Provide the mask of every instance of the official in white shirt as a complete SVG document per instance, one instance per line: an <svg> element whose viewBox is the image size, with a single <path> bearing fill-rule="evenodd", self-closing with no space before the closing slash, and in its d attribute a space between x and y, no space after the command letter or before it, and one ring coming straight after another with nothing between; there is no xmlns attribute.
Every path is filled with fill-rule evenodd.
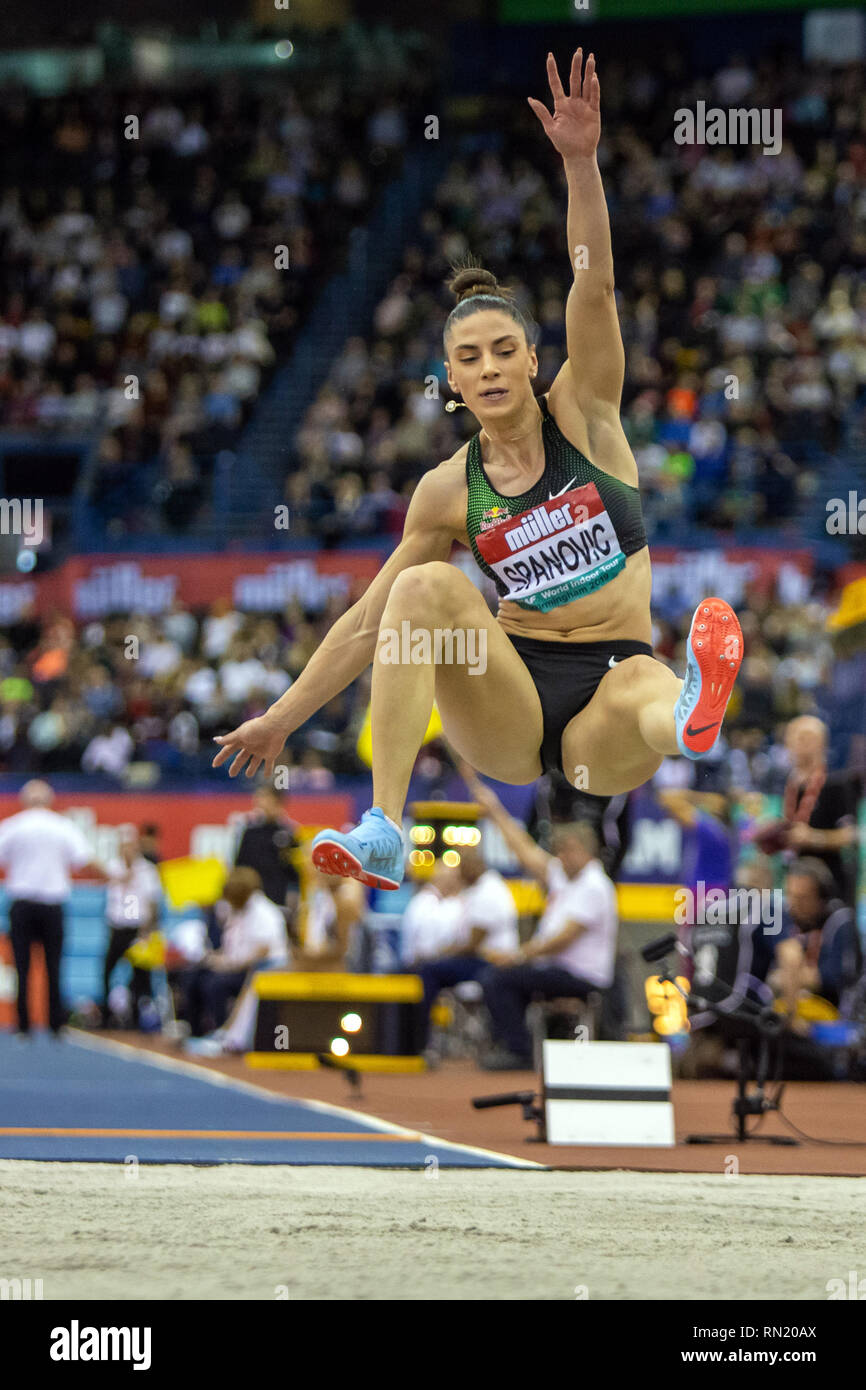
<svg viewBox="0 0 866 1390"><path fill-rule="evenodd" d="M43 946L48 984L50 1030L57 1036L65 1020L60 987L60 970L64 932L64 905L71 891L70 871L84 869L104 879L103 870L93 862L90 848L83 832L65 816L52 811L53 791L45 781L32 780L21 789L20 797L24 810L0 823L0 865L6 870L6 887L9 900L10 936L18 978L17 999L18 1028L21 1035L28 1036L30 1029L27 990L32 942L40 942Z"/></svg>
<svg viewBox="0 0 866 1390"><path fill-rule="evenodd" d="M429 878L417 888L404 913L401 923L400 955L404 968L411 969L438 957L440 952L453 944L463 919L464 913L460 897L461 882L457 868L445 864L440 859L435 865Z"/></svg>
<svg viewBox="0 0 866 1390"><path fill-rule="evenodd" d="M192 1037L199 1037L209 1030L220 1028L226 1020L230 1001L241 993L249 971L258 967L287 966L289 961L288 937L283 912L262 892L262 880L256 871L248 867L233 869L226 880L221 901L216 905L215 912L220 928L220 945L218 950L209 952L182 980L185 999L179 1011L190 1025Z"/></svg>
<svg viewBox="0 0 866 1390"><path fill-rule="evenodd" d="M586 821L555 826L553 838L554 855L546 853L505 809L495 795L464 763L459 768L473 798L482 804L525 869L548 889L548 903L531 940L516 952L504 954L480 978L497 1045L483 1065L486 1070L511 1070L532 1067L532 1046L525 1019L526 1008L533 998L586 997L592 990L604 991L613 984L618 924L616 892L598 857L598 836Z"/></svg>
<svg viewBox="0 0 866 1390"><path fill-rule="evenodd" d="M532 939L511 958L480 977L498 1048L483 1065L487 1070L505 1070L532 1065L531 1041L525 1022L526 1007L534 997L550 998L567 997L586 998L591 991L608 989L613 982L618 924L616 892L598 857L598 841L594 830L586 821L557 827L554 833L555 857L533 846L545 860L536 859L531 872L548 887L549 901Z"/></svg>
<svg viewBox="0 0 866 1390"><path fill-rule="evenodd" d="M298 972L321 971L343 972L347 970L346 961L351 951L353 934L361 927L367 904L367 896L363 887L357 880L341 878L319 872L308 857L308 875L304 917L303 944L291 949L291 970Z"/></svg>
<svg viewBox="0 0 866 1390"><path fill-rule="evenodd" d="M132 827L125 827L119 836L118 856L106 865L108 884L106 902L106 916L109 932L103 968L103 992L102 1025L109 1026L108 1002L111 976L118 963L137 939L146 937L157 925L162 896L160 877L155 866L142 855L139 832ZM134 966L132 973L133 1022L137 1021L139 1000L151 996L150 972Z"/></svg>
<svg viewBox="0 0 866 1390"><path fill-rule="evenodd" d="M425 1019L429 1022L429 1012L440 991L466 981L478 980L489 967L492 960L507 956L518 949L519 941L517 925L518 916L512 895L504 878L495 870L487 868L480 847L469 847L460 851L459 878L461 886L458 898L460 913L450 944L441 947L436 957L422 964L417 972L422 979L424 991L423 1006Z"/></svg>

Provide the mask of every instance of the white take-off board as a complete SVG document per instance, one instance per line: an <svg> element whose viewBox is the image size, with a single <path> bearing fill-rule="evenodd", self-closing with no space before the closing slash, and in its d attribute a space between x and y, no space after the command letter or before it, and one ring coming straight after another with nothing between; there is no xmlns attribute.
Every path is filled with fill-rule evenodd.
<svg viewBox="0 0 866 1390"><path fill-rule="evenodd" d="M543 1046L543 1070L547 1139L551 1144L672 1147L675 1143L673 1106L670 1099L671 1077L670 1050L665 1044L573 1041L544 1041Z"/></svg>

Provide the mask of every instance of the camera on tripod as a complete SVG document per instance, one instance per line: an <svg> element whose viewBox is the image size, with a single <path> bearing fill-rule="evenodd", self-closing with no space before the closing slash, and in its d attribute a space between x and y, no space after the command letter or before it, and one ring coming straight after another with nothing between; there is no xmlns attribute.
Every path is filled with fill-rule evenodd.
<svg viewBox="0 0 866 1390"><path fill-rule="evenodd" d="M738 1058L737 1091L732 1106L736 1135L690 1135L685 1142L697 1144L740 1142L757 1139L776 1145L795 1145L799 1141L789 1136L759 1135L746 1129L746 1118L751 1115L760 1116L779 1109L785 1084L780 1083L772 1099L765 1092L773 1043L780 1049L784 1046L785 1019L770 1005L750 998L743 988L739 992L720 979L704 955L699 972L694 973L703 993L697 993L685 977L671 974L670 957L681 956L696 962L697 952L693 955L672 932L647 944L640 953L647 963L660 962L659 973L648 981L647 998L652 1012L654 1000L662 1000L667 1004L676 997L680 1008L663 1015L663 1030L673 1031L667 1020L682 1020L687 1032L693 1015L709 1016L707 1021L724 1020L728 1034L735 1039ZM754 1089L749 1089L750 1080L754 1082Z"/></svg>

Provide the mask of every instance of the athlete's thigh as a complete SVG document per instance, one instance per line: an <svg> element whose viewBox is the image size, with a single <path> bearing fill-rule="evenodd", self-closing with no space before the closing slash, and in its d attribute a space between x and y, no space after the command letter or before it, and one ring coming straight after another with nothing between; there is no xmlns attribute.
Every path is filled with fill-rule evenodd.
<svg viewBox="0 0 866 1390"><path fill-rule="evenodd" d="M442 658L436 665L436 700L447 740L479 773L510 783L529 783L542 773L539 750L543 734L543 718L539 697L530 673L472 582L462 575L467 590L460 593L460 623L453 623L452 655L461 656L461 640L468 660L448 660L448 641L442 640Z"/></svg>
<svg viewBox="0 0 866 1390"><path fill-rule="evenodd" d="M663 761L663 757L646 743L640 730L638 718L641 703L670 690L671 701L675 700L680 682L668 668L650 656L638 655L621 661L604 676L587 705L569 721L563 732L561 743L563 767L569 782L580 789L601 796L619 795L642 785L653 776Z"/></svg>

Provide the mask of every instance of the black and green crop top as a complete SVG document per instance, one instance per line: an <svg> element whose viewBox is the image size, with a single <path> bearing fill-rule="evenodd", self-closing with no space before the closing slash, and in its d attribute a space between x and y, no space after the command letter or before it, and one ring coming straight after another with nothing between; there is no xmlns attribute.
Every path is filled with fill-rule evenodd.
<svg viewBox="0 0 866 1390"><path fill-rule="evenodd" d="M546 612L600 588L624 568L627 557L647 545L639 490L596 467L563 435L549 411L546 398L540 397L545 464L543 475L530 491L513 497L501 496L492 486L483 467L479 433L470 439L466 462L468 497L466 525L473 554L482 571L494 581L500 599L513 601L523 607Z"/></svg>

